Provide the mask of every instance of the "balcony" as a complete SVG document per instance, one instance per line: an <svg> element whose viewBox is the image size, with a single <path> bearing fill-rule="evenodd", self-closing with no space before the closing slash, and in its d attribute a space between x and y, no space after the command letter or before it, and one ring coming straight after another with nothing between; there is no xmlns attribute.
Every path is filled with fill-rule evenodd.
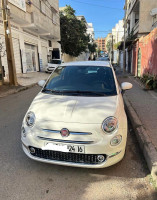
<svg viewBox="0 0 157 200"><path fill-rule="evenodd" d="M138 0L130 0L130 2L128 6L128 11L127 9L128 16L129 16L133 8Z"/></svg>
<svg viewBox="0 0 157 200"><path fill-rule="evenodd" d="M139 30L139 22L138 20L135 24L135 26L133 28L133 35L134 35L138 34Z"/></svg>
<svg viewBox="0 0 157 200"><path fill-rule="evenodd" d="M11 22L13 22L20 25L20 26L26 24L31 23L31 11L32 13L31 7L27 5L26 8L26 12L25 12L17 7L9 3L10 10L11 12L10 16Z"/></svg>
<svg viewBox="0 0 157 200"><path fill-rule="evenodd" d="M42 13L40 12L35 12L35 11L31 13L31 22L30 24L26 24L22 26L21 26L25 31L29 32L33 32L33 33L38 35L42 37L42 38L51 39L49 40L53 39L60 40L60 30L59 23L54 23L52 19L50 18L49 18Z"/></svg>
<svg viewBox="0 0 157 200"><path fill-rule="evenodd" d="M35 35L41 36L43 38L51 40L53 39L58 40L60 40L60 25L59 18L57 15L58 10L57 9L57 5L58 0L54 0L52 4L54 7L54 12L56 15L54 13L54 18L52 15L52 11L46 7L45 13L41 12L40 8L38 4L40 2L34 1L36 2L30 5L26 5L26 12L11 4L9 4L11 12L11 21L17 24L27 32L31 33Z"/></svg>

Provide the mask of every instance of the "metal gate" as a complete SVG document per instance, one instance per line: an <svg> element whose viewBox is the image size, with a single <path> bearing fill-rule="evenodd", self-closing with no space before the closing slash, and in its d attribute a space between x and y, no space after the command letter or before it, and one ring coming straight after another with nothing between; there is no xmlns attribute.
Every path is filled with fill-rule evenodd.
<svg viewBox="0 0 157 200"><path fill-rule="evenodd" d="M48 54L47 47L42 46L42 65L43 69L45 69L47 65L48 61Z"/></svg>
<svg viewBox="0 0 157 200"><path fill-rule="evenodd" d="M139 49L138 52L138 57L137 70L137 77L140 77L141 75L141 49Z"/></svg>
<svg viewBox="0 0 157 200"><path fill-rule="evenodd" d="M26 44L25 42L25 48L26 58L27 72L32 72L36 71L37 65L37 47L33 45L29 44Z"/></svg>
<svg viewBox="0 0 157 200"><path fill-rule="evenodd" d="M131 69L132 61L132 50L131 50L129 51L128 52L128 73L131 73Z"/></svg>

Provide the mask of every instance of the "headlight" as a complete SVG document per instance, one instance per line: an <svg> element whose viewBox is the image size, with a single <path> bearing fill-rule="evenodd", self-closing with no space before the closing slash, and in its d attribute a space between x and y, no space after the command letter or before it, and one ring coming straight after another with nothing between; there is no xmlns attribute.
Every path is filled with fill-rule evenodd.
<svg viewBox="0 0 157 200"><path fill-rule="evenodd" d="M26 117L26 122L27 126L32 127L33 127L33 126L35 123L35 114L32 112L28 112L27 116Z"/></svg>
<svg viewBox="0 0 157 200"><path fill-rule="evenodd" d="M109 134L113 134L111 133L113 132L117 129L118 125L118 121L117 118L113 117L109 117L105 119L102 124L102 130L105 132Z"/></svg>

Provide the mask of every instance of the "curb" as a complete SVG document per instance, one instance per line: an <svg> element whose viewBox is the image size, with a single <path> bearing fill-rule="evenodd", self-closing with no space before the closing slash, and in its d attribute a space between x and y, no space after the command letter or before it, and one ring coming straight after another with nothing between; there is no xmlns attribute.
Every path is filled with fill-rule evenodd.
<svg viewBox="0 0 157 200"><path fill-rule="evenodd" d="M143 125L136 112L134 109L126 96L126 95L123 96L126 112L127 114L129 119L130 119L133 129L135 133L141 149L145 158L146 161L149 169L151 173L153 179L156 183L156 187L157 185L157 152L151 141L149 137L149 135L147 131L143 126Z"/></svg>
<svg viewBox="0 0 157 200"><path fill-rule="evenodd" d="M14 90L14 89L7 93L5 93L1 95L0 94L0 98L2 98L8 96L12 94L16 94L17 93L28 89L38 84L36 83L32 83L34 84L31 84L27 86L23 86L20 88Z"/></svg>

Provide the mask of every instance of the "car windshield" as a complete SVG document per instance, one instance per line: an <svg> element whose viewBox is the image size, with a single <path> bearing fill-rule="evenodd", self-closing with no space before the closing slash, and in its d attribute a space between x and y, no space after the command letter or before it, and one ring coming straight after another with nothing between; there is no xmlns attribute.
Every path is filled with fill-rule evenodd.
<svg viewBox="0 0 157 200"><path fill-rule="evenodd" d="M42 92L53 94L61 95L84 96L108 96L117 95L116 89L115 82L112 70L110 67L96 66L61 66L54 70L54 71L50 77L46 85L43 89Z"/></svg>
<svg viewBox="0 0 157 200"><path fill-rule="evenodd" d="M54 59L50 60L50 62L48 63L53 64L61 64L61 60L52 60Z"/></svg>

